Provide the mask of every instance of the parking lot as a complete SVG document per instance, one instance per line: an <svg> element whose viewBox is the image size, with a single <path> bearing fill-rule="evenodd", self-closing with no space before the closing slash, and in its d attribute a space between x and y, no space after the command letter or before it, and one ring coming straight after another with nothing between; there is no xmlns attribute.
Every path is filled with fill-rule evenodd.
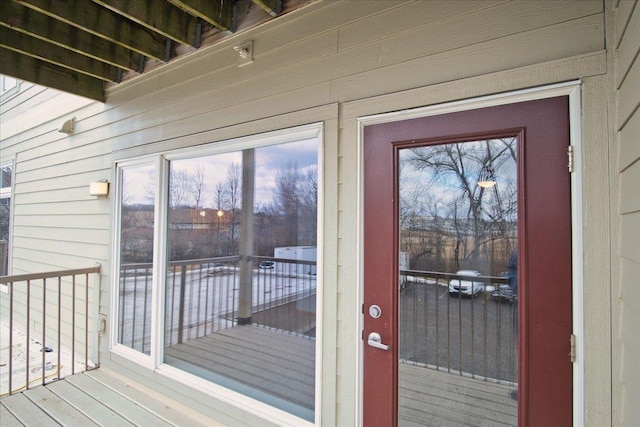
<svg viewBox="0 0 640 427"><path fill-rule="evenodd" d="M446 286L433 283L409 283L400 291L399 306L399 324L400 358L409 363L425 365L443 370L512 383L517 382L517 340L513 314L513 303L506 301L498 301L492 298L489 292L482 292L475 298L457 295L450 296Z"/></svg>

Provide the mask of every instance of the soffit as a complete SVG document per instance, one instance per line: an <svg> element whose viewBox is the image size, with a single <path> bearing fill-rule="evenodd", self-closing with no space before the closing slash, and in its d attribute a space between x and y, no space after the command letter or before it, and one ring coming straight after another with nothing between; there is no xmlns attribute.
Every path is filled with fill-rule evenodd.
<svg viewBox="0 0 640 427"><path fill-rule="evenodd" d="M100 101L105 101L105 87L133 78L198 49L215 43L238 32L244 31L307 4L306 0L46 0L0 0L0 74L6 75Z"/></svg>

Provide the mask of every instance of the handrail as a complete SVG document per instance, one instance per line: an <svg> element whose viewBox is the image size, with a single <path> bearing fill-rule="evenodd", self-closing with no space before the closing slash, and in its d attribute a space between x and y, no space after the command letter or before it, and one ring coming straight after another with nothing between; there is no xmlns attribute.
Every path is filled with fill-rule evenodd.
<svg viewBox="0 0 640 427"><path fill-rule="evenodd" d="M8 327L8 370L0 378L0 398L29 388L33 384L38 383L45 384L70 374L98 368L97 353L90 357L89 351L98 349L90 347L89 319L98 312L90 309L90 291L99 289L99 282L91 286L89 276L95 274L100 276L101 264L92 267L16 275L0 276L0 283L8 286L7 291L0 293L0 303L8 308L6 315L1 320L9 322L3 328ZM57 326L51 326L50 321L57 322ZM14 379L20 382L14 388ZM18 346L13 344L17 338ZM97 303L94 295L93 304ZM76 363L80 369L76 371ZM71 284L70 290L66 285ZM63 323L65 328L63 337ZM20 355L24 351L24 357Z"/></svg>
<svg viewBox="0 0 640 427"><path fill-rule="evenodd" d="M72 269L55 271L38 273L33 273L17 275L12 275L0 276L0 284L15 283L15 282L37 280L65 276L69 276L85 274L100 273L102 265L98 264L94 267L76 269Z"/></svg>
<svg viewBox="0 0 640 427"><path fill-rule="evenodd" d="M401 270L400 273L402 275L414 276L419 277L425 277L444 278L449 280L453 279L468 280L473 280L474 282L493 283L508 283L508 278L503 276L479 276L461 275L453 273L436 272L432 271L412 270Z"/></svg>

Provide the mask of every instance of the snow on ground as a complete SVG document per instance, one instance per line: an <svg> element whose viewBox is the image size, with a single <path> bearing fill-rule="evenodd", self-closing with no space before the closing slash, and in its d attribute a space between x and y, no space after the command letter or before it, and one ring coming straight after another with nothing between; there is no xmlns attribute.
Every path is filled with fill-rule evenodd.
<svg viewBox="0 0 640 427"><path fill-rule="evenodd" d="M11 387L14 393L23 390L26 386L28 370L29 387L43 383L43 371L45 382L50 382L72 374L72 358L71 351L63 346L61 350L47 343L44 354L44 370L43 366L43 359L42 346L38 339L30 336L27 343L27 334L15 328L12 333L11 352L10 345L9 324L0 321L0 398L9 394L9 358L11 357L12 382ZM82 353L81 360L75 360L74 372L80 372L84 370L84 356ZM89 361L90 368L94 366Z"/></svg>

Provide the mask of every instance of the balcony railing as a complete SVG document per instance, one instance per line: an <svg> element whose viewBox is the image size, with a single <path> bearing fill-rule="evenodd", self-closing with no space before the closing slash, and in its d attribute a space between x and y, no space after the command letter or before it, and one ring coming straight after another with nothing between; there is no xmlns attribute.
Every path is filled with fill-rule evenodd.
<svg viewBox="0 0 640 427"><path fill-rule="evenodd" d="M517 383L517 341L515 317L516 302L492 294L507 283L506 277L476 276L472 277L436 272L402 270L400 278L401 287L399 298L399 358L404 363L418 365L469 377L509 384ZM467 296L455 291L450 294L449 284L451 280L464 280L476 282L477 287L475 296Z"/></svg>
<svg viewBox="0 0 640 427"><path fill-rule="evenodd" d="M400 280L401 286L399 298L399 326L400 358L403 363L414 364L461 375L511 384L517 381L516 327L514 321L514 302L492 297L490 293L506 283L506 277L474 276L473 281L481 285L475 298L462 297L460 293L449 296L448 284L453 279L469 279L469 277L437 272L402 270ZM171 262L166 276L165 309L166 335L164 345L171 346L236 326L238 322L239 300L239 256ZM313 338L315 333L315 312L316 280L314 262L266 257L253 257L251 323L283 333ZM120 296L120 342L143 352L150 350L151 264L131 264L122 266Z"/></svg>
<svg viewBox="0 0 640 427"><path fill-rule="evenodd" d="M205 336L237 325L239 321L240 256L221 257L170 262L166 278L165 299L165 345L169 346L182 343L186 340ZM315 337L316 282L315 262L268 257L251 257L253 271L251 281L251 324L284 333L303 336L311 339ZM126 264L121 266L119 298L119 342L144 353L150 351L151 331L152 264Z"/></svg>
<svg viewBox="0 0 640 427"><path fill-rule="evenodd" d="M95 324L97 311L95 291L99 288L100 265L89 268L10 276L0 276L1 337L0 368L0 395L4 396L22 391L38 384L45 384L76 373L97 368L97 334L89 332ZM90 279L97 276L95 282Z"/></svg>

